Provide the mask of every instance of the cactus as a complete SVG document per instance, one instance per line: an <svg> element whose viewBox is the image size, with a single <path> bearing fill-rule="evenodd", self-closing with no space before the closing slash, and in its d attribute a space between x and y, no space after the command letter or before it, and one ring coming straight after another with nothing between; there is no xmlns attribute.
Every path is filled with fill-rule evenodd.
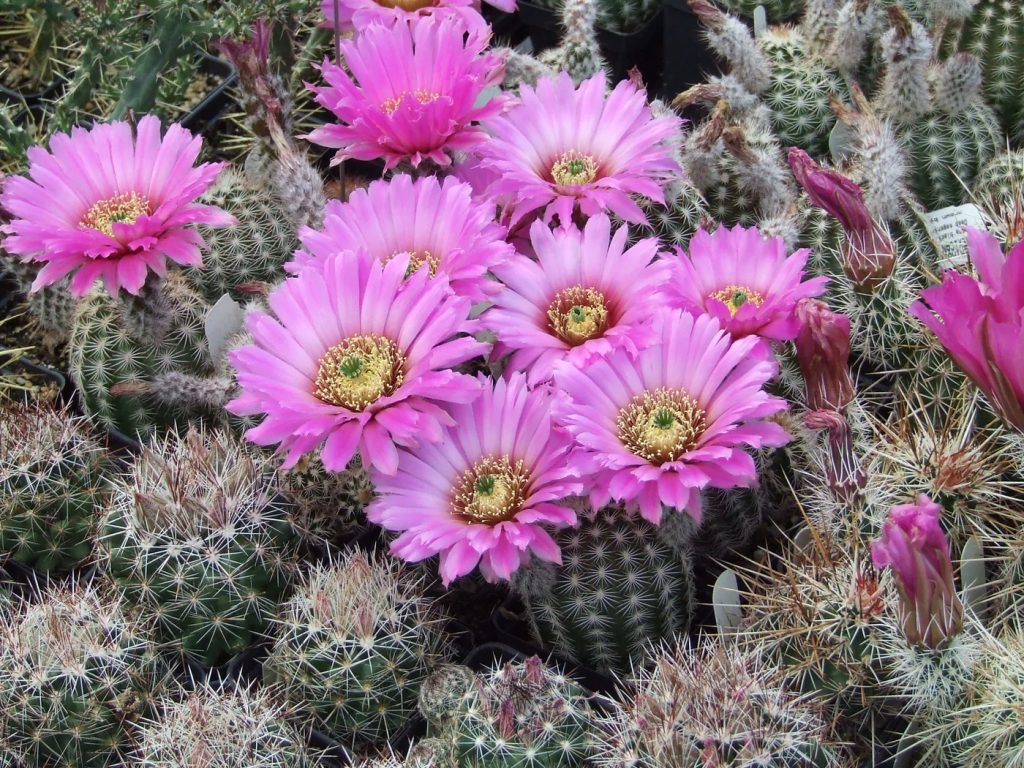
<svg viewBox="0 0 1024 768"><path fill-rule="evenodd" d="M110 507L101 521L99 545L102 569L124 590L128 600L155 616L160 637L172 647L210 666L252 645L266 631L289 582L295 551L295 537L288 520L289 504L277 489L274 469L265 457L223 433L191 430L184 437L173 433L149 446L135 464L129 477L115 481Z"/></svg>
<svg viewBox="0 0 1024 768"><path fill-rule="evenodd" d="M661 650L651 671L638 670L610 713L601 719L595 766L602 768L653 768L670 765L674 768L756 768L760 766L803 768L830 768L839 764L841 753L831 744L822 709L814 699L793 692L775 680L779 671L761 658L719 638L711 638L693 650L680 643Z"/></svg>
<svg viewBox="0 0 1024 768"><path fill-rule="evenodd" d="M698 189L686 178L671 183L665 191L666 205L662 206L647 199L639 203L649 222L647 226L637 228L636 237L657 236L665 247L677 246L686 250L691 236L708 218L707 203Z"/></svg>
<svg viewBox="0 0 1024 768"><path fill-rule="evenodd" d="M151 692L159 690L162 677L156 650L148 634L148 627L132 617L118 595L97 587L53 588L47 591L38 604L23 603L4 613L0 622L0 744L6 744L24 765L45 768L102 768L122 765L133 742L130 724L149 712Z"/></svg>
<svg viewBox="0 0 1024 768"><path fill-rule="evenodd" d="M689 549L668 543L659 528L628 514L619 507L607 507L582 518L578 528L565 529L555 535L563 560L561 568L544 562L536 563L519 579L518 589L527 607L533 635L540 643L573 660L602 672L625 673L642 662L648 644L687 631L694 610L693 569Z"/></svg>
<svg viewBox="0 0 1024 768"><path fill-rule="evenodd" d="M636 31L642 27L660 11L660 4L655 0L591 0L595 6L597 27L621 34L627 34ZM542 0L539 4L553 11L561 12L564 3L560 0Z"/></svg>
<svg viewBox="0 0 1024 768"><path fill-rule="evenodd" d="M740 488L725 490L709 488L702 491L702 521L696 532L693 549L702 559L725 559L728 555L743 550L753 543L763 521L766 510L766 500L761 490ZM761 479L764 483L766 470L771 471L763 461L759 461Z"/></svg>
<svg viewBox="0 0 1024 768"><path fill-rule="evenodd" d="M0 497L5 501L0 507L0 552L10 555L14 560L46 573L69 570L89 556L95 519L106 495L102 473L104 457L82 418L72 416L67 410L55 411L41 407L24 405L0 410Z"/></svg>
<svg viewBox="0 0 1024 768"><path fill-rule="evenodd" d="M374 487L358 456L354 458L344 472L329 472L324 469L318 456L303 456L294 467L280 472L280 487L292 500L294 507L292 515L295 527L307 537L333 543L347 536L357 535L368 528L365 510L374 497Z"/></svg>
<svg viewBox="0 0 1024 768"><path fill-rule="evenodd" d="M432 664L443 659L443 635L438 626L439 618L431 601L421 595L421 583L394 561L353 551L342 556L340 562L315 567L283 610L277 625L278 637L264 668L267 678L277 682L289 704L334 738L355 744L379 743L388 739L405 726L416 707L418 691Z"/></svg>
<svg viewBox="0 0 1024 768"><path fill-rule="evenodd" d="M980 207L989 220L989 229L999 236L1006 248L1011 247L1024 238L1024 154L1017 149L995 156L979 173L974 182L972 201Z"/></svg>
<svg viewBox="0 0 1024 768"><path fill-rule="evenodd" d="M786 21L796 16L802 11L806 0L718 0L718 4L732 12L748 17L752 17L757 6L764 6L769 21Z"/></svg>
<svg viewBox="0 0 1024 768"><path fill-rule="evenodd" d="M591 713L583 689L555 669L547 667L535 656L520 662L510 662L485 671L480 674L447 719L447 725L437 729L438 737L452 743L456 759L450 768L570 768L584 765L590 750L590 738L587 725Z"/></svg>
<svg viewBox="0 0 1024 768"><path fill-rule="evenodd" d="M138 745L132 764L142 768L182 768L187 765L206 768L304 768L314 765L314 757L308 752L299 733L286 719L286 712L275 700L273 690L244 687L234 690L205 683L190 691L182 689L157 701L162 714L139 724L137 736Z"/></svg>
<svg viewBox="0 0 1024 768"><path fill-rule="evenodd" d="M1003 129L1014 142L1024 141L1024 106L1020 98L1020 84L1024 79L1024 6L1014 0L978 0L972 13L965 23L959 47L977 56L983 63L986 96L998 114Z"/></svg>
<svg viewBox="0 0 1024 768"><path fill-rule="evenodd" d="M47 350L55 350L68 342L78 302L72 297L68 289L68 279L63 279L29 294L31 286L41 268L40 264L23 262L6 254L0 248L0 270L12 275L19 292L27 295L26 308L32 319L32 325L27 329Z"/></svg>

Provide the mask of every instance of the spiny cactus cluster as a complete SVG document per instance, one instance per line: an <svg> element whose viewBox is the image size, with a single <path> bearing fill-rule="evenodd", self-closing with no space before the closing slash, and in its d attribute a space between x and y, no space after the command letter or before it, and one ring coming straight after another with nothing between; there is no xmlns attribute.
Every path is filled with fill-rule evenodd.
<svg viewBox="0 0 1024 768"><path fill-rule="evenodd" d="M66 571L83 562L90 555L93 530L106 496L106 481L103 475L105 458L86 421L63 410L52 410L36 405L13 405L0 408L0 527L0 553L8 555L14 560L43 572Z"/></svg>
<svg viewBox="0 0 1024 768"><path fill-rule="evenodd" d="M102 568L125 593L128 600L155 617L161 638L177 649L208 664L217 664L250 646L266 632L291 579L297 540L288 520L289 502L275 485L275 472L267 460L222 432L193 430L182 436L173 433L162 441L149 446L136 462L130 475L114 483L110 505L100 524L99 543Z"/></svg>
<svg viewBox="0 0 1024 768"><path fill-rule="evenodd" d="M283 695L292 707L312 720L320 730L345 743L382 743L404 729L416 708L419 690L432 665L444 659L446 652L437 608L421 594L419 580L401 566L377 556L350 551L337 562L316 566L284 607L276 626L277 638L266 664L265 675L281 687Z"/></svg>

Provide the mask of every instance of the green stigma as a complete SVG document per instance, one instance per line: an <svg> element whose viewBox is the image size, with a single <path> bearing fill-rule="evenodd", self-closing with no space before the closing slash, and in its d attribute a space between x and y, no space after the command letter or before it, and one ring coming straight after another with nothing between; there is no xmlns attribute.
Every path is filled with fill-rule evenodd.
<svg viewBox="0 0 1024 768"><path fill-rule="evenodd" d="M477 494L483 496L489 496L495 491L496 479L494 475L482 475L475 481L474 489Z"/></svg>
<svg viewBox="0 0 1024 768"><path fill-rule="evenodd" d="M361 374L364 366L362 358L354 355L345 358L339 365L339 370L344 377L351 379L355 379Z"/></svg>

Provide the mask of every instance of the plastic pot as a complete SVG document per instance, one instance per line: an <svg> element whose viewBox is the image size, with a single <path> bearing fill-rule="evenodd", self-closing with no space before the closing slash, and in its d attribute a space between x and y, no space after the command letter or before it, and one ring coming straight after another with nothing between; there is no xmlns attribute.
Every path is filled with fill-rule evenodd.
<svg viewBox="0 0 1024 768"><path fill-rule="evenodd" d="M661 92L664 98L671 99L691 86L704 81L708 75L720 71L719 63L707 45L702 32L702 25L685 0L664 0L663 11L664 16L663 31Z"/></svg>
<svg viewBox="0 0 1024 768"><path fill-rule="evenodd" d="M222 117L231 101L230 89L234 86L237 80L237 73L233 66L226 60L201 51L198 60L198 70L206 74L220 77L220 83L210 91L179 121L181 125L194 133L204 133L212 129Z"/></svg>

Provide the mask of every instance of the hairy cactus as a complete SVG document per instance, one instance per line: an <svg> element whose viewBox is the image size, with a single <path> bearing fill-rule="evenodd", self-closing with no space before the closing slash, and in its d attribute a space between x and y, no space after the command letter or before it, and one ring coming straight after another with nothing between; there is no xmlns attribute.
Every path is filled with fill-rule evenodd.
<svg viewBox="0 0 1024 768"><path fill-rule="evenodd" d="M132 764L144 768L183 768L188 765L209 768L304 768L315 764L298 732L286 719L286 713L270 689L241 688L233 690L204 683L192 691L182 689L157 701L161 714L140 724L137 735L138 745Z"/></svg>
<svg viewBox="0 0 1024 768"><path fill-rule="evenodd" d="M616 507L608 507L581 519L579 527L561 530L555 537L562 554L562 566L536 562L517 583L527 608L534 637L542 644L575 661L603 672L625 673L642 662L649 642L667 639L687 630L694 610L693 569L689 550L667 542L660 529Z"/></svg>
<svg viewBox="0 0 1024 768"><path fill-rule="evenodd" d="M37 604L24 603L4 612L0 621L0 744L6 744L24 765L45 768L97 768L123 765L133 741L130 725L150 710L150 693L158 689L161 678L158 658L146 626L133 619L118 595L95 587L51 588Z"/></svg>
<svg viewBox="0 0 1024 768"><path fill-rule="evenodd" d="M228 435L213 431L190 431L183 437L174 433L148 447L135 464L129 477L115 482L110 507L100 525L101 566L124 591L128 599L156 617L160 637L175 648L207 664L215 664L245 649L267 630L290 579L296 539L288 520L289 504L276 487L275 471L266 458Z"/></svg>
<svg viewBox="0 0 1024 768"><path fill-rule="evenodd" d="M725 490L707 488L702 494L702 519L693 544L694 554L702 558L724 559L730 554L744 549L753 542L764 520L766 501L762 490L740 488ZM762 467L761 475L764 479L764 462L759 462Z"/></svg>
<svg viewBox="0 0 1024 768"><path fill-rule="evenodd" d="M594 765L603 768L657 768L668 765L678 768L756 768L763 766L814 768L837 766L840 756L831 744L822 710L814 699L793 692L775 680L779 671L757 656L719 639L707 639L695 650L682 645L667 646L658 654L652 671L639 671L612 711L602 720Z"/></svg>
<svg viewBox="0 0 1024 768"><path fill-rule="evenodd" d="M356 744L377 743L387 740L407 723L416 706L419 689L432 664L443 659L443 635L438 626L439 618L431 602L421 594L421 582L392 560L356 552L344 555L340 562L316 567L284 608L277 624L278 637L266 664L265 676L281 685L283 695L294 709L305 714L321 729L337 739Z"/></svg>
<svg viewBox="0 0 1024 768"><path fill-rule="evenodd" d="M92 529L106 494L102 473L104 457L83 419L64 411L55 411L36 406L23 405L0 409L0 530L0 552L44 572L68 570L84 560L91 552Z"/></svg>
<svg viewBox="0 0 1024 768"><path fill-rule="evenodd" d="M757 6L764 6L769 21L784 21L792 18L800 13L805 4L804 0L718 0L720 5L731 11L748 17L752 16Z"/></svg>
<svg viewBox="0 0 1024 768"><path fill-rule="evenodd" d="M587 726L590 712L583 689L556 670L546 667L536 655L522 662L510 662L481 673L457 705L437 736L453 744L455 754L454 768L568 768L585 765L590 751L590 738Z"/></svg>
<svg viewBox="0 0 1024 768"><path fill-rule="evenodd" d="M561 23L564 31L559 53L562 69L569 73L575 83L579 84L605 69L606 65L600 55L596 29L603 12L611 12L612 18L604 17L608 22L624 24L639 23L640 19L634 19L631 14L657 9L657 4L646 0L614 0L602 2L595 0L561 0Z"/></svg>
<svg viewBox="0 0 1024 768"><path fill-rule="evenodd" d="M655 0L585 0L594 6L593 11L596 15L596 23L597 27L621 34L626 34L637 31L659 12L660 4ZM564 6L585 4L578 0L570 0L566 3L556 0L541 0L540 4L553 10L563 12L563 25L568 18L568 14L562 10ZM592 55L597 55L596 48Z"/></svg>

